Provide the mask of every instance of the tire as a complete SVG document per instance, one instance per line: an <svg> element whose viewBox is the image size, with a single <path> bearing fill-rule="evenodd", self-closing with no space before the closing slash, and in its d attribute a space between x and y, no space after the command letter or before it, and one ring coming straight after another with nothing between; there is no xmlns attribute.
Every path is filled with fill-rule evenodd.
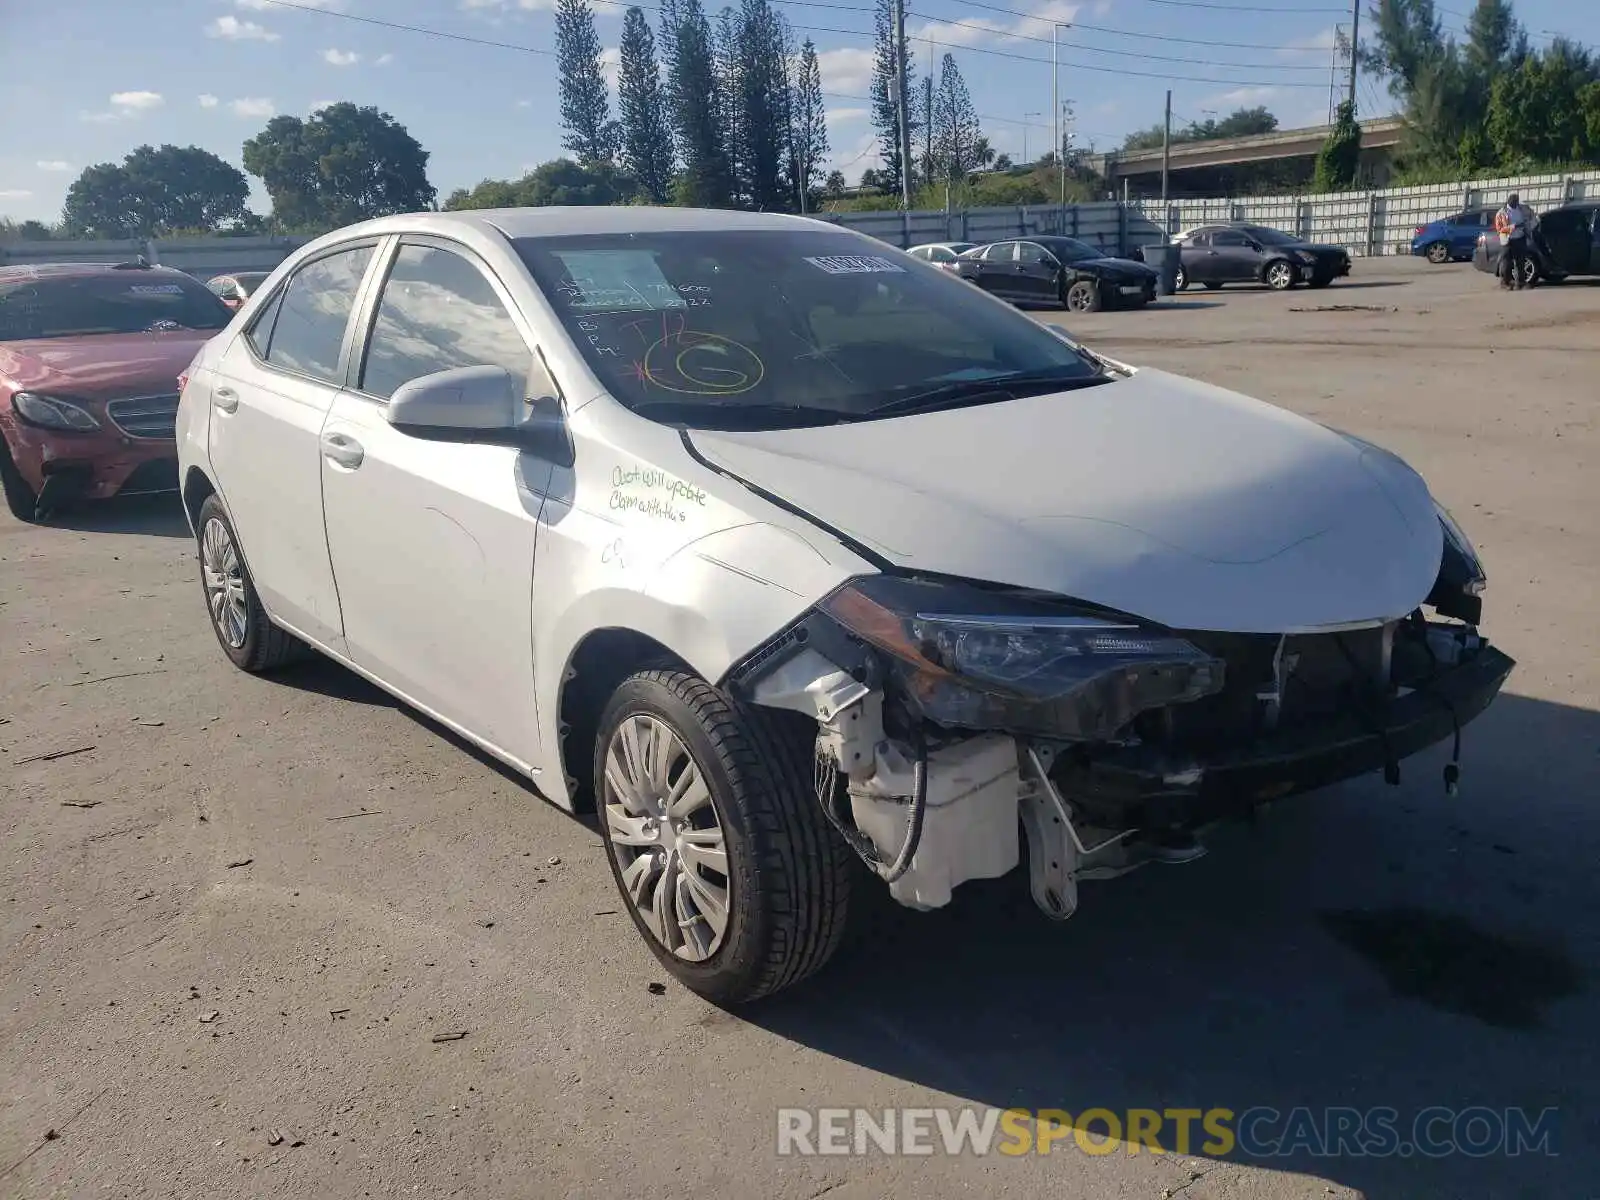
<svg viewBox="0 0 1600 1200"><path fill-rule="evenodd" d="M220 501L214 494L203 502L196 524L201 568L201 583L210 623L224 654L239 668L250 673L266 673L305 656L305 645L271 621L261 603L238 547L237 537Z"/></svg>
<svg viewBox="0 0 1600 1200"><path fill-rule="evenodd" d="M1449 263L1452 257L1449 245L1443 242L1434 242L1427 247L1425 253L1428 262L1437 265L1441 265Z"/></svg>
<svg viewBox="0 0 1600 1200"><path fill-rule="evenodd" d="M1183 268L1180 266L1177 271L1174 283L1174 288L1175 292L1181 292L1186 290L1189 285L1189 281Z"/></svg>
<svg viewBox="0 0 1600 1200"><path fill-rule="evenodd" d="M1522 272L1524 285L1530 287L1535 285L1539 280L1539 270L1537 264L1531 255L1524 261Z"/></svg>
<svg viewBox="0 0 1600 1200"><path fill-rule="evenodd" d="M1100 311L1103 306L1101 291L1097 282L1091 279L1079 279L1066 287L1062 295L1062 303L1067 310L1074 312L1091 313Z"/></svg>
<svg viewBox="0 0 1600 1200"><path fill-rule="evenodd" d="M4 440L0 438L0 490L3 490L6 505L11 514L20 521L32 523L37 521L36 508L37 496L16 466Z"/></svg>
<svg viewBox="0 0 1600 1200"><path fill-rule="evenodd" d="M696 676L673 668L636 673L616 688L601 717L594 755L597 808L613 877L634 924L663 967L688 989L719 1005L741 1005L792 986L820 969L837 951L847 925L854 860L852 852L829 823L814 790L811 723L741 704ZM653 801L682 788L690 770L697 772L705 799L668 828L673 809ZM673 889L673 905L656 907L664 879L693 880ZM723 929L715 929L716 876L722 877ZM705 862L707 848L721 844L724 872ZM625 797L617 780L644 787ZM697 847L694 859L684 857L683 846ZM694 905L694 915L684 921L685 905ZM681 805L697 791L688 784ZM627 752L648 743L649 752Z"/></svg>
<svg viewBox="0 0 1600 1200"><path fill-rule="evenodd" d="M1271 290L1284 291L1293 288L1299 281L1298 272L1294 266L1286 260L1279 259L1267 264L1263 272L1263 280Z"/></svg>

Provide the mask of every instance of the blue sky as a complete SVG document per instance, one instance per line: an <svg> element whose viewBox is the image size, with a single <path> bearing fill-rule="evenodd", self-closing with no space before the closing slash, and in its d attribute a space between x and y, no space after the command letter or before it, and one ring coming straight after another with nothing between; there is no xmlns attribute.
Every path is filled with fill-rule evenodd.
<svg viewBox="0 0 1600 1200"><path fill-rule="evenodd" d="M0 111L7 114L0 142L0 216L54 220L68 186L85 165L119 159L139 143L197 144L239 164L242 143L276 113L307 115L320 104L341 99L379 106L407 126L431 154L430 178L443 194L486 177L512 177L560 152L554 58L371 24L373 20L548 51L554 44L551 0L228 0L0 0ZM1202 119L1245 105L1266 104L1286 127L1322 123L1329 108L1330 51L1336 25L1349 26L1349 7L1335 0L1171 0L908 0L908 24L920 71L948 50L956 56L993 146L1019 158L1051 144L1053 22L1059 22L1061 96L1073 101L1078 144L1115 145L1125 132L1160 121L1165 88L1172 87L1175 122ZM876 161L866 117L871 58L872 0L776 0L797 31L818 43L835 163L852 181ZM1536 36L1559 32L1582 36L1572 0L1518 0L1519 15ZM595 3L600 35L614 64L623 4ZM1364 116L1391 111L1387 92L1364 81L1359 96ZM1473 0L1453 0L1440 6L1450 27L1460 29ZM269 205L258 187L252 204L263 213Z"/></svg>

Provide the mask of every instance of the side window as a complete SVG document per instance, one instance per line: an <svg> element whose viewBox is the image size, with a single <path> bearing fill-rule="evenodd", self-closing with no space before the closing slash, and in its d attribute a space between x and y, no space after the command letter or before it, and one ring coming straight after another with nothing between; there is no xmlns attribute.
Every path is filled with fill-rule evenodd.
<svg viewBox="0 0 1600 1200"><path fill-rule="evenodd" d="M925 256L929 261L938 262L945 262L954 261L955 256L949 249L942 247L936 247L927 251Z"/></svg>
<svg viewBox="0 0 1600 1200"><path fill-rule="evenodd" d="M436 372L467 366L499 365L526 383L533 366L533 354L484 274L474 264L458 254L426 245L402 245L384 286L363 365L360 386L368 394L385 400L405 382Z"/></svg>
<svg viewBox="0 0 1600 1200"><path fill-rule="evenodd" d="M992 246L987 255L987 261L999 263L1007 263L1015 261L1017 242L1002 242Z"/></svg>
<svg viewBox="0 0 1600 1200"><path fill-rule="evenodd" d="M1210 246L1210 234L1206 232L1199 232L1189 237L1183 244L1186 246L1197 248L1204 248Z"/></svg>
<svg viewBox="0 0 1600 1200"><path fill-rule="evenodd" d="M220 278L210 280L206 285L210 291L222 298L231 298L237 292L232 279Z"/></svg>
<svg viewBox="0 0 1600 1200"><path fill-rule="evenodd" d="M1043 248L1033 243L1017 243L1017 261L1024 263L1034 264L1047 262L1048 256Z"/></svg>
<svg viewBox="0 0 1600 1200"><path fill-rule="evenodd" d="M920 247L909 250L908 253L913 257L928 261L932 256L932 251L928 248Z"/></svg>
<svg viewBox="0 0 1600 1200"><path fill-rule="evenodd" d="M1211 244L1216 247L1231 248L1246 247L1249 243L1244 234L1233 230L1221 230L1214 232L1211 236Z"/></svg>
<svg viewBox="0 0 1600 1200"><path fill-rule="evenodd" d="M281 306L284 290L280 288L262 309L245 334L256 354L263 359L267 358L276 319Z"/></svg>
<svg viewBox="0 0 1600 1200"><path fill-rule="evenodd" d="M372 253L370 245L334 253L301 267L289 281L280 301L274 303L277 315L265 357L269 363L335 384L343 382L339 379L341 345L357 293Z"/></svg>

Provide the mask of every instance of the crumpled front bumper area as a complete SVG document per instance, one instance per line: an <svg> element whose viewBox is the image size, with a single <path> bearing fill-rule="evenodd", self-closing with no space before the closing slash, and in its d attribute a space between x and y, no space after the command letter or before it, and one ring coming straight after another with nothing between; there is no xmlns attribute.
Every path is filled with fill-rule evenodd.
<svg viewBox="0 0 1600 1200"><path fill-rule="evenodd" d="M1049 774L1061 791L1091 812L1117 812L1123 819L1143 828L1196 828L1222 818L1240 815L1255 806L1379 770L1452 736L1488 708L1516 664L1494 646L1484 645L1469 658L1435 673L1422 686L1386 700L1381 707L1336 715L1312 724L1259 736L1246 744L1189 754L1151 744L1084 747L1058 755Z"/></svg>

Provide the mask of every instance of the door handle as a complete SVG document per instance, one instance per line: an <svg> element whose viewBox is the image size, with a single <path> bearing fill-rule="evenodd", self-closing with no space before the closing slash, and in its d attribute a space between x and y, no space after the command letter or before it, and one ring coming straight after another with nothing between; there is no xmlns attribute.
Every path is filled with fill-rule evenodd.
<svg viewBox="0 0 1600 1200"><path fill-rule="evenodd" d="M321 445L324 456L337 465L350 469L358 468L363 461L364 451L361 445L346 435L339 433L323 434Z"/></svg>
<svg viewBox="0 0 1600 1200"><path fill-rule="evenodd" d="M230 413L236 411L240 402L238 394L232 387L220 386L213 390L212 399L214 406L224 412Z"/></svg>

